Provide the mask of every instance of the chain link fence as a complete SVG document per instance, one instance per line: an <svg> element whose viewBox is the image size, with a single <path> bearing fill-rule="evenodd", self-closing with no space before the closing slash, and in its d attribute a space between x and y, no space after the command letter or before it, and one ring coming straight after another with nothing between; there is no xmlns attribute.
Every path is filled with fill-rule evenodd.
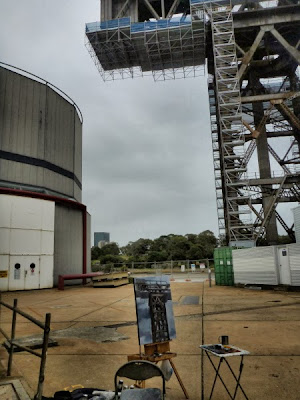
<svg viewBox="0 0 300 400"><path fill-rule="evenodd" d="M189 260L174 260L158 262L159 261L149 262L134 261L128 262L118 263L100 264L100 261L93 262L92 269L93 273L99 271L109 273L116 271L128 271L132 275L141 274L160 275L164 274L171 275L171 277L181 275L187 275L187 277L203 273L206 273L214 267L213 259L207 259Z"/></svg>

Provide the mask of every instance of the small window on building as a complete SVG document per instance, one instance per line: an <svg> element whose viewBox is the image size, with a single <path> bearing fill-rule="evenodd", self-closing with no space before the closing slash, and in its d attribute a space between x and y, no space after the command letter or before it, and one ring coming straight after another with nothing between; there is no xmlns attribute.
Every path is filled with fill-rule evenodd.
<svg viewBox="0 0 300 400"><path fill-rule="evenodd" d="M282 250L282 256L287 256L287 251L286 250Z"/></svg>

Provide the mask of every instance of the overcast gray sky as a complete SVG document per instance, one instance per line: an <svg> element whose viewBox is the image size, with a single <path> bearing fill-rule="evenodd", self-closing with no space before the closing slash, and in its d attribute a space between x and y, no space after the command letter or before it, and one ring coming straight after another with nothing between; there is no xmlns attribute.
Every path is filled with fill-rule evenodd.
<svg viewBox="0 0 300 400"><path fill-rule="evenodd" d="M83 135L83 200L92 216L92 231L109 231L112 239L122 245L141 237L152 238L171 233L198 233L209 228L218 235L209 117L206 77L155 83L151 77L111 82L103 82L84 45L85 23L99 20L100 8L99 0L0 0L0 47L1 61L14 65L40 76L62 89L78 104L84 116ZM289 209L282 212L291 220L291 213Z"/></svg>
<svg viewBox="0 0 300 400"><path fill-rule="evenodd" d="M84 45L85 23L99 20L100 6L99 0L0 0L0 60L29 71L44 78L59 87L74 99L82 111L84 119L83 132L83 200L92 216L92 231L109 231L112 239L122 245L142 237L152 238L168 233L198 233L209 228L217 234L217 223L206 81L205 77L155 83L152 77L138 78L134 80L103 82Z"/></svg>

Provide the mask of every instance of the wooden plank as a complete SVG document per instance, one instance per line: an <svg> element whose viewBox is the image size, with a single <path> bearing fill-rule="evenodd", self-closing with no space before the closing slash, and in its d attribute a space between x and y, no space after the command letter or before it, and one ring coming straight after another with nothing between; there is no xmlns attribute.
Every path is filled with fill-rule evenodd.
<svg viewBox="0 0 300 400"><path fill-rule="evenodd" d="M113 273L104 273L103 275L99 276L95 276L92 278L94 282L99 281L108 280L121 279L128 278L128 273L126 272L115 272Z"/></svg>
<svg viewBox="0 0 300 400"><path fill-rule="evenodd" d="M110 280L93 282L93 286L97 288L106 287L115 287L124 285L129 284L129 282L128 278L123 278L125 279Z"/></svg>
<svg viewBox="0 0 300 400"><path fill-rule="evenodd" d="M127 355L128 361L139 360L145 360L150 361L155 363L161 361L165 360L169 360L177 356L177 353L173 353L172 352L168 353L162 354L159 356L149 356L144 354L140 355L140 354Z"/></svg>

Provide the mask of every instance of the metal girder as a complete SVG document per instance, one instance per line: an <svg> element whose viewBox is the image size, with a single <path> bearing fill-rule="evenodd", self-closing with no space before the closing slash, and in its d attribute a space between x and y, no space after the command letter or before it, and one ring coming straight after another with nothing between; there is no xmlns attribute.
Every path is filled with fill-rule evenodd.
<svg viewBox="0 0 300 400"><path fill-rule="evenodd" d="M117 18L121 18L123 14L124 13L126 8L129 4L130 0L126 0L119 12L117 16L115 17Z"/></svg>
<svg viewBox="0 0 300 400"><path fill-rule="evenodd" d="M270 14L270 8L267 7L263 9L255 10L248 10L245 12L236 12L233 14L234 28L237 29L250 29L254 27L258 27L266 25L271 25L295 23L300 21L300 5L295 4L290 6L274 7L273 6L272 11ZM233 0L232 4L234 5L237 3Z"/></svg>
<svg viewBox="0 0 300 400"><path fill-rule="evenodd" d="M263 232L267 226L278 203L286 179L286 176L285 176L281 178L281 180L280 184L278 188L274 193L270 202L269 203L267 210L263 210L263 206L260 211L263 216L264 216L262 222L260 218L257 218L256 222L254 223L254 227L258 226L256 227L259 228L255 230L254 235L254 240L256 240L260 237L262 236Z"/></svg>
<svg viewBox="0 0 300 400"><path fill-rule="evenodd" d="M300 121L298 117L293 113L287 105L282 102L278 103L277 103L280 110L285 117L287 117L291 125L298 130L300 130Z"/></svg>
<svg viewBox="0 0 300 400"><path fill-rule="evenodd" d="M164 19L166 15L165 12L165 1L163 0L161 0L161 14L163 19Z"/></svg>
<svg viewBox="0 0 300 400"><path fill-rule="evenodd" d="M295 233L292 228L294 225L294 223L290 229L288 226L280 215L276 210L275 213L277 219L282 226L284 228L286 232L294 242L296 241L295 234Z"/></svg>
<svg viewBox="0 0 300 400"><path fill-rule="evenodd" d="M296 48L289 44L283 36L274 28L273 27L270 31L271 33L277 40L287 51L295 60L300 66L300 53Z"/></svg>
<svg viewBox="0 0 300 400"><path fill-rule="evenodd" d="M251 96L243 96L241 99L241 103L246 104L244 103L262 102L266 102L271 100L282 99L287 99L291 98L295 95L299 95L300 93L298 92L279 92L281 93L276 93L270 94L272 93L267 94L263 94Z"/></svg>
<svg viewBox="0 0 300 400"><path fill-rule="evenodd" d="M261 28L254 41L252 45L249 50L245 53L242 59L242 62L238 72L238 78L241 80L248 66L248 65L252 58L255 52L265 33L265 30Z"/></svg>
<svg viewBox="0 0 300 400"><path fill-rule="evenodd" d="M280 184L281 182L282 177L278 176L280 177L262 178L250 178L245 182L245 186L248 182L249 184L249 186L256 186L273 185ZM295 174L293 174L288 177L287 182L292 183L297 183L299 180L299 175Z"/></svg>
<svg viewBox="0 0 300 400"><path fill-rule="evenodd" d="M291 172L288 167L286 167L283 163L282 165L281 160L280 158L275 151L271 146L272 145L268 144L268 149L270 153L271 153L274 158L282 168L286 174L291 174Z"/></svg>
<svg viewBox="0 0 300 400"><path fill-rule="evenodd" d="M170 18L173 14L181 1L182 0L174 0L172 5L168 13L167 12L167 17L165 18Z"/></svg>
<svg viewBox="0 0 300 400"><path fill-rule="evenodd" d="M160 17L155 10L149 1L150 0L142 0L145 4L154 17L155 18L158 20L160 19Z"/></svg>

